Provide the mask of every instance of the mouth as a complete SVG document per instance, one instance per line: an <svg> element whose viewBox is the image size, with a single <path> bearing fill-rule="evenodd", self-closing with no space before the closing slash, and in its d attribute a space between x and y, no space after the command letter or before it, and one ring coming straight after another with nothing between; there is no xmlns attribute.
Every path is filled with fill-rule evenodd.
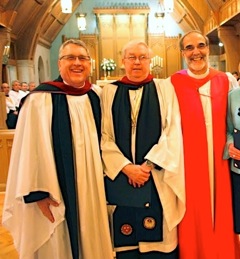
<svg viewBox="0 0 240 259"><path fill-rule="evenodd" d="M201 57L195 57L191 58L191 61L198 61L203 60L203 59L202 55Z"/></svg>
<svg viewBox="0 0 240 259"><path fill-rule="evenodd" d="M82 73L83 71L83 69L71 69L71 72L78 73Z"/></svg>

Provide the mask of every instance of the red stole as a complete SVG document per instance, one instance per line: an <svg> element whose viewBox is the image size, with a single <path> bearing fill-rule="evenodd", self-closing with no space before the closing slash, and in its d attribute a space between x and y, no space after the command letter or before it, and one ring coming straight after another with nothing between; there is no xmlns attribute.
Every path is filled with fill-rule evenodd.
<svg viewBox="0 0 240 259"><path fill-rule="evenodd" d="M231 192L230 183L230 171L228 165L228 161L222 159L223 155L224 146L226 142L226 121L227 101L229 85L227 77L225 73L210 69L210 73L206 78L198 80L187 75L185 71L180 71L172 76L171 80L175 88L180 108L182 124L184 147L185 178L186 184L186 213L182 221L179 226L179 246L181 259L235 259L234 250L234 239ZM214 164L214 224L212 220L208 160L207 137L204 115L199 93L198 88L203 85L211 79L211 91L212 114L213 136Z"/></svg>
<svg viewBox="0 0 240 259"><path fill-rule="evenodd" d="M125 76L120 80L119 81L125 84L132 85L140 86L141 85L151 82L153 79L153 77L150 73L147 77L147 78L140 82L135 82L128 79L127 76Z"/></svg>
<svg viewBox="0 0 240 259"><path fill-rule="evenodd" d="M83 87L79 88L68 85L67 86L64 82L58 81L48 81L50 82L45 82L42 84L46 84L50 85L55 86L62 90L66 93L70 95L82 95L86 93L91 89L91 85L89 81L85 81L85 85Z"/></svg>

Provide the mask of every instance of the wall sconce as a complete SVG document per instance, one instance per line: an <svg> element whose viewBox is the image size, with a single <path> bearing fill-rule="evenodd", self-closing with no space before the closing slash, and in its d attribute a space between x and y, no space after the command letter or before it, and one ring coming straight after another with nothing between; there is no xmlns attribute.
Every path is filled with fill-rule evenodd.
<svg viewBox="0 0 240 259"><path fill-rule="evenodd" d="M61 3L62 13L72 13L72 0L61 0Z"/></svg>
<svg viewBox="0 0 240 259"><path fill-rule="evenodd" d="M159 0L158 7L158 12L155 13L155 17L157 18L157 28L161 31L159 32L164 32L164 18L166 13L174 12L173 11L173 9L174 5L173 0Z"/></svg>
<svg viewBox="0 0 240 259"><path fill-rule="evenodd" d="M158 12L160 13L155 13L155 17L158 19L164 18L165 14L164 12Z"/></svg>
<svg viewBox="0 0 240 259"><path fill-rule="evenodd" d="M159 4L162 4L165 13L169 13L173 12L174 4L174 0L159 0Z"/></svg>
<svg viewBox="0 0 240 259"><path fill-rule="evenodd" d="M85 16L86 18L86 13L76 13L77 21L77 25L79 30L81 31L86 30L86 20Z"/></svg>
<svg viewBox="0 0 240 259"><path fill-rule="evenodd" d="M10 45L5 45L4 48L2 60L2 64L7 64L8 62L8 61L10 54Z"/></svg>
<svg viewBox="0 0 240 259"><path fill-rule="evenodd" d="M155 16L158 18L164 18L164 17L166 13L169 13L173 12L174 5L173 0L159 0L158 7L158 12L155 13Z"/></svg>
<svg viewBox="0 0 240 259"><path fill-rule="evenodd" d="M157 28L159 32L162 32L160 33L164 32L164 19L165 13L163 12L158 12L160 13L155 13L155 16L157 20L156 25Z"/></svg>

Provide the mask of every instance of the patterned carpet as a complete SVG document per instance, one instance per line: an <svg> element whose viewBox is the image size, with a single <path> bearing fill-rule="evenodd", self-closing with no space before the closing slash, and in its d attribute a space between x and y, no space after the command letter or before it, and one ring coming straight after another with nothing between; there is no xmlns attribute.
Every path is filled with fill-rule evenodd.
<svg viewBox="0 0 240 259"><path fill-rule="evenodd" d="M2 226L2 213L4 198L4 192L0 192L0 259L17 259L19 258L17 253L14 247L12 238L8 231Z"/></svg>

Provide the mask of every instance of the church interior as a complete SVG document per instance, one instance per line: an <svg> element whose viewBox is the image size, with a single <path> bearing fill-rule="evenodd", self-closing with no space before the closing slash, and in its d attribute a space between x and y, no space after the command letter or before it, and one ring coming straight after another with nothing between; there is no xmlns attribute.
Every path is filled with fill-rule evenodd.
<svg viewBox="0 0 240 259"><path fill-rule="evenodd" d="M13 80L24 82L34 81L37 85L41 83L58 77L58 69L57 64L59 47L66 39L75 38L83 40L90 51L92 65L89 81L103 87L106 82L121 78L124 74L124 68L121 63L121 49L129 40L138 39L144 40L152 50L151 72L155 78L167 78L175 72L185 67L178 45L179 40L184 33L193 30L202 31L209 39L210 54L209 61L211 67L225 72L240 71L240 0L132 0L47 0L2 0L0 4L0 84L6 82L10 85ZM14 130L8 130L5 123L6 117L5 96L0 92L0 213L2 208L5 187L14 134ZM0 224L0 258L18 258L10 237ZM104 69L106 60L111 60L114 64L114 69L110 71Z"/></svg>

